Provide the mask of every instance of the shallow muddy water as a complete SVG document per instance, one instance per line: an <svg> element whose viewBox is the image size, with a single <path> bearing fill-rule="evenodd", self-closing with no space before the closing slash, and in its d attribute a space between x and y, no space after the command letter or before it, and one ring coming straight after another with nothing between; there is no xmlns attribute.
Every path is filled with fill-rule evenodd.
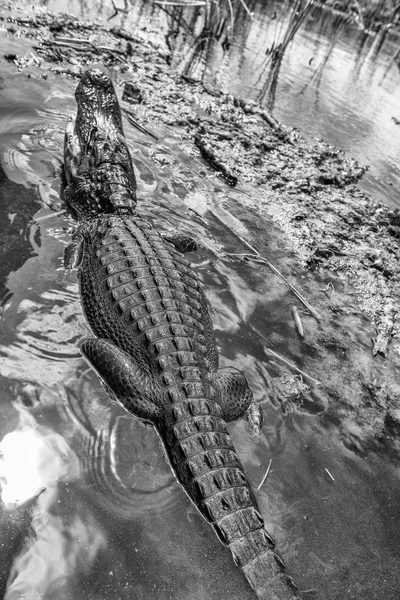
<svg viewBox="0 0 400 600"><path fill-rule="evenodd" d="M201 519L171 475L155 432L138 424L109 399L77 351L77 341L88 332L79 304L76 274L62 269L62 253L71 236L73 222L57 213L64 124L75 108L73 95L76 83L50 74L47 80L38 80L2 61L0 100L0 210L3 217L0 227L0 291L5 310L0 325L0 475L2 504L0 511L0 596L6 599L125 600L244 600L253 597L238 570L207 524ZM309 591L309 598L397 600L400 594L400 491L399 472L385 455L354 453L342 441L335 422L324 412L324 394L313 388L309 405L285 411L270 392L271 377L283 371L264 351L266 345L298 364L309 349L298 337L291 318L292 297L285 286L264 267L223 258L221 251L244 251L238 236L256 240L270 261L283 260L279 237L269 232L267 216L258 210L257 190L249 187L229 188L199 160L188 155L179 139L154 126L159 143L124 124L137 173L140 212L160 229L194 235L201 249L190 257L200 274L210 303L223 365L234 365L244 371L264 409L265 425L258 441L241 421L231 426L232 435L254 491L272 460L269 478L257 495L267 526L299 587ZM0 33L0 52L23 52L23 39L12 42ZM367 334L352 331L361 347L368 345ZM303 277L302 290L313 289L315 282Z"/></svg>

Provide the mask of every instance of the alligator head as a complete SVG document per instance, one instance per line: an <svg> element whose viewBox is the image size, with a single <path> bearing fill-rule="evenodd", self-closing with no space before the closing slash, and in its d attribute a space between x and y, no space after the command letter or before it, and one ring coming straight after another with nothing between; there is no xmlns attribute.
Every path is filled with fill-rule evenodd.
<svg viewBox="0 0 400 600"><path fill-rule="evenodd" d="M136 204L136 182L131 158L123 130L121 113L114 87L109 77L99 70L93 69L84 73L76 90L77 114L75 119L71 118L66 128L64 151L64 168L65 180L64 197L72 213L79 219L105 213L124 212L134 212Z"/></svg>

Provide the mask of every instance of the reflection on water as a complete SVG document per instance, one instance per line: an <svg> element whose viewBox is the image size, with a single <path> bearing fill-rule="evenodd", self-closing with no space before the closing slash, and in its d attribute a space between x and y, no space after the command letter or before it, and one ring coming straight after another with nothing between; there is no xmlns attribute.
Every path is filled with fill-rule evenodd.
<svg viewBox="0 0 400 600"><path fill-rule="evenodd" d="M168 45L172 50L172 65L187 75L202 78L205 84L263 104L273 111L274 116L286 125L297 128L308 138L320 138L343 149L362 164L371 166L361 185L379 200L394 207L400 205L398 189L400 156L400 137L398 133L398 99L400 91L400 74L395 58L398 52L398 34L384 29L373 35L359 29L345 16L335 15L309 3L298 1L272 2L266 3L261 0L246 0L254 19L249 18L242 5L237 6L237 18L227 44L222 37L212 38L204 28L205 17L203 8L184 9L183 16L197 36L194 40L185 27L179 29L175 19L166 20L165 13L156 12L152 2L132 2L131 13L121 19L128 24L138 22L144 27L163 27Z"/></svg>
<svg viewBox="0 0 400 600"><path fill-rule="evenodd" d="M189 502L171 475L155 432L137 423L111 402L77 352L77 340L88 331L81 313L75 273L66 273L61 266L62 252L71 235L72 222L51 210L56 209L64 123L74 108L74 83L54 77L39 83L17 73L4 76L4 89L0 91L1 161L4 172L0 179L0 210L4 211L1 229L12 250L1 249L0 282L7 294L0 341L0 540L0 594L7 599L100 599L249 600L252 596L230 557ZM202 164L182 151L180 141L157 130L158 142L125 125L137 173L141 212L161 229L195 235L201 247L190 259L196 263L211 303L222 365L233 365L244 370L265 413L263 435L257 441L242 422L232 425L232 434L254 490L259 485L271 457L273 462L267 482L257 494L268 525L301 588L319 590L326 600L337 598L398 600L400 587L399 474L385 458L371 453L366 460L345 448L333 420L325 411L324 392L311 389L308 404L283 411L274 391L271 375L282 372L265 355L266 342L297 358L313 350L300 343L289 316L293 301L285 286L262 267L223 258L221 250L241 251L239 236L246 238L257 236L272 262L281 254L280 241L270 229L267 217L256 209L262 204L255 188L228 188L217 178L200 176ZM33 221L38 212L48 219ZM275 111L280 103L277 85ZM283 59L280 78L286 67Z"/></svg>

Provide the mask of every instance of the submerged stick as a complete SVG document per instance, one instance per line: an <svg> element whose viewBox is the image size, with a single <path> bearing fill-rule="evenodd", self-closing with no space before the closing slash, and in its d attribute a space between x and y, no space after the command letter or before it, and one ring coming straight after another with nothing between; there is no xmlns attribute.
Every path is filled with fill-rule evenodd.
<svg viewBox="0 0 400 600"><path fill-rule="evenodd" d="M307 374L292 363L274 351L269 348L265 348L266 352L271 354L278 359L305 377L311 380L317 385L321 385L321 382L317 380L311 376Z"/></svg>
<svg viewBox="0 0 400 600"><path fill-rule="evenodd" d="M303 339L304 336L304 331L301 319L298 311L295 305L292 308L292 313L294 318L295 324L299 334Z"/></svg>
<svg viewBox="0 0 400 600"><path fill-rule="evenodd" d="M271 466L272 462L272 458L271 458L268 465L266 472L257 489L259 491L264 484L267 479Z"/></svg>
<svg viewBox="0 0 400 600"><path fill-rule="evenodd" d="M66 214L67 212L66 208L61 210L56 212L52 212L49 214L38 217L34 217L33 220L34 222L39 223L37 222L42 222L48 219L62 215Z"/></svg>
<svg viewBox="0 0 400 600"><path fill-rule="evenodd" d="M256 249L255 249L238 234L236 233L237 237L247 246L252 249L253 253L226 253L227 256L247 257L257 262L261 262L267 265L276 275L282 279L295 295L299 300L320 323L321 317L308 301L287 279L277 268L264 257L260 255Z"/></svg>
<svg viewBox="0 0 400 600"><path fill-rule="evenodd" d="M259 255L255 260L267 264L270 269L285 282L298 299L303 303L310 312L316 319L317 321L321 322L321 317L319 314L299 291L287 280L285 276L276 269L268 260L263 257Z"/></svg>
<svg viewBox="0 0 400 600"><path fill-rule="evenodd" d="M260 255L258 251L245 240L240 234L236 233L237 237L254 253L253 260L257 260L264 263L278 276L284 281L296 296L306 307L317 320L321 322L321 317L317 312L305 298L272 264L267 259ZM250 257L252 255L246 255Z"/></svg>

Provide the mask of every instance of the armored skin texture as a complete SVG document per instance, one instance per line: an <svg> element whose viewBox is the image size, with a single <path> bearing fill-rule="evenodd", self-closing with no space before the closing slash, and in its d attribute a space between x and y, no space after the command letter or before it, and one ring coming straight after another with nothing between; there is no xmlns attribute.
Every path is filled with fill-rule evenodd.
<svg viewBox="0 0 400 600"><path fill-rule="evenodd" d="M79 348L96 371L111 395L136 417L152 424L159 434L175 476L199 511L213 527L222 543L227 546L259 598L287 600L297 597L295 588L273 546L225 424L249 412L252 394L244 374L233 368L218 369L218 354L206 300L197 274L175 246L167 241L135 212L136 200L133 169L123 134L118 102L111 81L100 71L88 71L83 76L76 93L78 108L76 121L68 123L66 137L65 164L67 187L63 195L80 223L65 256L66 268L78 266L82 305L94 336L84 340ZM92 184L105 163L110 173L116 170L115 183L93 188Z"/></svg>
<svg viewBox="0 0 400 600"><path fill-rule="evenodd" d="M80 219L102 213L111 213L118 209L134 210L136 205L136 182L131 158L123 132L121 112L112 82L101 70L90 70L85 73L81 79L75 94L78 108L76 120L70 119L66 127L64 148L65 180L64 198L73 214Z"/></svg>

